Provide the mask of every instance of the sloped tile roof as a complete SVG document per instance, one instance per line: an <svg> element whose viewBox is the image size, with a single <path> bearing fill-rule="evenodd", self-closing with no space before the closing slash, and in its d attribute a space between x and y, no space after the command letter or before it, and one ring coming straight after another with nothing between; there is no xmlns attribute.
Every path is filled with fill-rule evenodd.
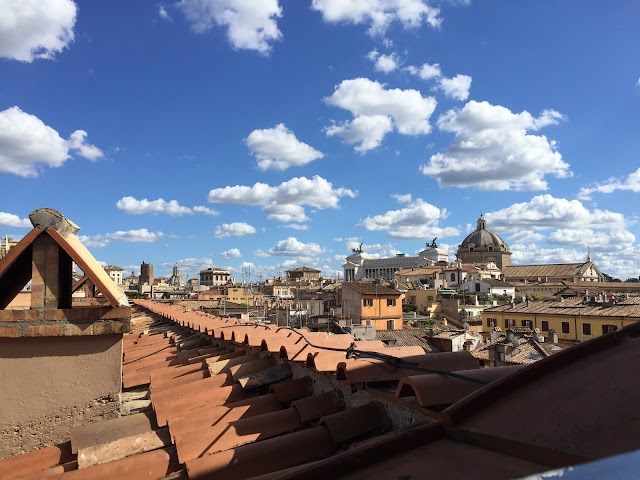
<svg viewBox="0 0 640 480"><path fill-rule="evenodd" d="M412 355L412 347L385 348L372 341L347 347L357 358L346 358L345 347L351 335L310 335L305 332L219 318L141 300L140 304L156 312L155 323L135 317L136 333L124 337L123 376L149 386L151 411L83 427L73 433L71 443L60 450L40 451L0 462L0 471L15 477L14 468L31 477L56 473L63 479L166 478L388 478L389 473L419 477L427 471L436 478L514 478L640 447L636 406L629 399L637 398L639 388L623 367L637 352L640 324L571 348L526 367L479 369L469 353ZM429 423L428 416L453 403L442 415L443 422ZM324 356L325 372L308 362ZM555 408L540 409L552 391ZM576 425L585 425L585 435L575 435ZM377 350L392 353L388 358L373 355ZM415 427L397 430L398 421ZM592 379L606 379L607 385L600 385ZM449 376L428 372L451 371ZM580 390L580 402L575 402L575 392ZM68 448L78 453L62 455ZM542 418L553 417L551 425ZM345 384L336 381L342 374Z"/></svg>
<svg viewBox="0 0 640 480"><path fill-rule="evenodd" d="M342 287L350 287L362 294L372 294L383 295L400 295L400 292L396 290L383 285L377 284L370 282L344 282Z"/></svg>
<svg viewBox="0 0 640 480"><path fill-rule="evenodd" d="M585 302L581 299L573 298L566 299L562 301L546 302L542 301L532 302L525 302L513 305L508 304L487 308L483 312L509 312L525 314L548 315L555 315L611 317L629 317L636 318L640 317L640 297L630 297L614 302Z"/></svg>
<svg viewBox="0 0 640 480"><path fill-rule="evenodd" d="M506 278L545 277L569 277L578 275L585 264L583 263L570 263L566 264L554 264L532 265L512 265L504 268L504 273Z"/></svg>

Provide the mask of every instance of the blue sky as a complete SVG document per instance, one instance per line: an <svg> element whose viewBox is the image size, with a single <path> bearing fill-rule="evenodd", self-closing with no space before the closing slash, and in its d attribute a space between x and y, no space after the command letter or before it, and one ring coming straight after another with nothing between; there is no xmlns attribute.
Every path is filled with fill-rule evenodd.
<svg viewBox="0 0 640 480"><path fill-rule="evenodd" d="M640 275L639 213L640 185L640 4L631 0L615 2L615 9L599 2L570 1L284 0L190 0L158 2L43 0L0 0L0 234L19 238L29 230L28 213L39 207L54 207L82 227L79 234L97 259L137 273L142 260L153 264L156 275L169 274L175 262L189 278L208 266L225 266L240 280L242 266L250 266L252 281L269 278L302 264L323 270L323 275L336 277L351 248L364 242L364 251L373 257L415 253L434 237L453 254L481 213L511 247L513 264L584 262L588 250L603 271L623 279Z"/></svg>

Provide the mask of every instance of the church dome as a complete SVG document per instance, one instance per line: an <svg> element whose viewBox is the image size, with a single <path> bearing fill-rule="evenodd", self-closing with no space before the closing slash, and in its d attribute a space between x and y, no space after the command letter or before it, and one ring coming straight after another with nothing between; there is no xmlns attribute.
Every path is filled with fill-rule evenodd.
<svg viewBox="0 0 640 480"><path fill-rule="evenodd" d="M173 273L171 277L169 279L167 283L171 286L182 289L185 288L186 284L185 280L181 277L179 272L179 268L176 264L173 269Z"/></svg>
<svg viewBox="0 0 640 480"><path fill-rule="evenodd" d="M492 247L492 250L503 251L508 251L508 248L505 242L496 234L487 229L487 223L483 216L481 215L477 223L477 229L466 237L460 245L459 248L460 251L469 249L469 247L475 248L484 247Z"/></svg>

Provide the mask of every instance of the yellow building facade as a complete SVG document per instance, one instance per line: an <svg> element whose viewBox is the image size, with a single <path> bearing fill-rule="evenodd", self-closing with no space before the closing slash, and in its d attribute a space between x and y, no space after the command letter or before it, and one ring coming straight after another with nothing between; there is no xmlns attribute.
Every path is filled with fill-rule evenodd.
<svg viewBox="0 0 640 480"><path fill-rule="evenodd" d="M579 342L586 341L617 330L634 323L640 320L640 297L630 297L609 302L599 302L570 299L554 302L526 302L514 305L503 305L490 308L483 311L482 316L483 327L488 330L494 327L505 329L512 327L526 327L539 330L543 335L548 336L551 330L555 331L560 342Z"/></svg>

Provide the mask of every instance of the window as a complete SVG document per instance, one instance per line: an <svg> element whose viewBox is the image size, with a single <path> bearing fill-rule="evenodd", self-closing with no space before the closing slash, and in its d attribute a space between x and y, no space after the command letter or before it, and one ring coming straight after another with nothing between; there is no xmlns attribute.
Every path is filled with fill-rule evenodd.
<svg viewBox="0 0 640 480"><path fill-rule="evenodd" d="M394 330L395 328L394 320L387 320L387 330Z"/></svg>
<svg viewBox="0 0 640 480"><path fill-rule="evenodd" d="M569 334L570 332L570 326L569 322L562 322L562 333L565 334Z"/></svg>
<svg viewBox="0 0 640 480"><path fill-rule="evenodd" d="M583 335L591 336L591 325L588 323L583 323L582 326L582 331Z"/></svg>
<svg viewBox="0 0 640 480"><path fill-rule="evenodd" d="M617 326L615 325L610 325L604 324L606 325L602 325L602 329L603 335L617 331Z"/></svg>
<svg viewBox="0 0 640 480"><path fill-rule="evenodd" d="M521 323L522 327L525 327L532 328L532 320L522 320Z"/></svg>
<svg viewBox="0 0 640 480"><path fill-rule="evenodd" d="M387 300L387 306L396 306L396 300L395 298L391 299L392 298L388 299Z"/></svg>
<svg viewBox="0 0 640 480"><path fill-rule="evenodd" d="M496 319L494 318L487 318L487 326L490 327L495 327L496 325Z"/></svg>
<svg viewBox="0 0 640 480"><path fill-rule="evenodd" d="M505 328L509 328L515 326L515 320L513 319L505 319Z"/></svg>
<svg viewBox="0 0 640 480"><path fill-rule="evenodd" d="M432 302L433 300L433 296L428 296L427 298L429 302Z"/></svg>
<svg viewBox="0 0 640 480"><path fill-rule="evenodd" d="M363 301L363 306L368 307L374 306L373 305L373 299L369 298L364 298Z"/></svg>
<svg viewBox="0 0 640 480"><path fill-rule="evenodd" d="M549 325L548 321L543 320L542 322L541 320L541 330L545 332L548 332L549 330Z"/></svg>
<svg viewBox="0 0 640 480"><path fill-rule="evenodd" d="M475 283L475 292L478 293L481 291L481 287L480 283Z"/></svg>
<svg viewBox="0 0 640 480"><path fill-rule="evenodd" d="M370 326L372 325L372 321L370 319L366 319L368 320L365 320L365 325Z"/></svg>
<svg viewBox="0 0 640 480"><path fill-rule="evenodd" d="M416 297L414 296L410 296L409 299L409 303L412 304L416 304Z"/></svg>
<svg viewBox="0 0 640 480"><path fill-rule="evenodd" d="M456 278L455 273L451 273L450 277L451 281L455 281Z"/></svg>

